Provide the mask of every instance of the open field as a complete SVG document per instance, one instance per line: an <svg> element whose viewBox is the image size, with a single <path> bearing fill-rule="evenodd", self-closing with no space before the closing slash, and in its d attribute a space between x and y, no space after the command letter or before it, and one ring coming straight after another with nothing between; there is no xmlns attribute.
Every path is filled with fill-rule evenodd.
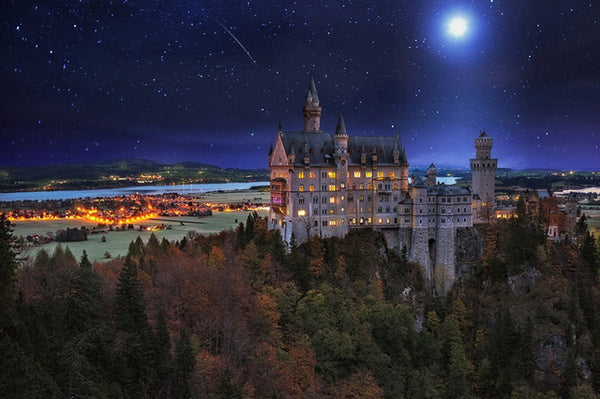
<svg viewBox="0 0 600 399"><path fill-rule="evenodd" d="M105 233L88 235L88 241L61 243L63 248L68 246L78 260L81 256L85 248L91 261L99 261L106 260L103 253L108 252L114 257L123 256L127 253L129 243L139 236L146 242L149 238L152 232L144 230L139 231L138 226L149 227L161 224L170 225L172 229L157 230L153 232L160 242L164 236L168 241L180 240L190 231L206 234L217 233L223 230L234 229L239 222L245 222L249 211L237 211L233 212L215 212L209 217L162 217L151 219L136 225L134 230L118 231L109 231ZM41 235L70 227L79 228L83 226L92 227L93 223L69 219L60 219L44 221L28 221L18 222L12 231L15 236L24 236L35 234ZM20 257L34 257L39 249L44 248L51 254L58 243L52 242L47 244L33 248L23 252ZM238 198L230 193L222 193L223 196ZM260 216L266 216L269 211L259 211ZM218 202L213 197L211 192L210 198L204 200ZM106 236L106 242L102 242L102 236ZM224 199L218 200L225 203ZM217 195L221 193L213 193ZM209 197L208 193L205 197Z"/></svg>
<svg viewBox="0 0 600 399"><path fill-rule="evenodd" d="M600 237L600 207L596 205L597 206L588 206L585 205L581 206L582 212L586 215L587 219L588 226L590 230L596 237Z"/></svg>

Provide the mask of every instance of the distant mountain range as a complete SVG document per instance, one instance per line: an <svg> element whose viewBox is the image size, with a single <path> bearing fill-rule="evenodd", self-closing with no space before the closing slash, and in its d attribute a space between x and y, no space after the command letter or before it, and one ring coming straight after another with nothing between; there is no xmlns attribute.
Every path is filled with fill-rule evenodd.
<svg viewBox="0 0 600 399"><path fill-rule="evenodd" d="M173 164L164 164L147 160L122 160L120 161L102 161L90 163L59 164L43 166L25 167L0 167L0 192L51 190L111 188L140 185L157 185L203 183L269 181L269 172L265 169L249 169L221 168L217 166L193 162L185 162Z"/></svg>

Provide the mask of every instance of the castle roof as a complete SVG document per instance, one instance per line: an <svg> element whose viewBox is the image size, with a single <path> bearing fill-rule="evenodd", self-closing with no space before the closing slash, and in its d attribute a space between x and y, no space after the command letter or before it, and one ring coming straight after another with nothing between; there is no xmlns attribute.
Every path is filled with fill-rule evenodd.
<svg viewBox="0 0 600 399"><path fill-rule="evenodd" d="M324 132L281 132L280 136L284 147L289 156L293 151L296 155L295 160L295 166L304 166L304 156L308 155L309 161L311 166L334 166L333 155L335 150L333 137L329 134ZM348 145L349 165L361 165L361 153L365 153L366 157L366 165L373 165L373 155L377 155L377 165L394 165L394 149L400 146L402 153L400 164L403 164L402 158L407 158L398 138L393 136L351 136L348 140Z"/></svg>
<svg viewBox="0 0 600 399"><path fill-rule="evenodd" d="M488 138L491 136L487 135L488 134L484 131L483 130L479 136L479 138Z"/></svg>
<svg viewBox="0 0 600 399"><path fill-rule="evenodd" d="M470 191L466 188L458 186L447 186L442 184L442 185L431 186L427 188L427 192L429 196L446 196L471 195Z"/></svg>

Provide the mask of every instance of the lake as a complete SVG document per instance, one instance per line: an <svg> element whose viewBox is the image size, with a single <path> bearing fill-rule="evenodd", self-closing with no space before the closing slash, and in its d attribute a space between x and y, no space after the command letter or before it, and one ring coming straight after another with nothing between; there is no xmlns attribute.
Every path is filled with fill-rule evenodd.
<svg viewBox="0 0 600 399"><path fill-rule="evenodd" d="M157 195L167 193L190 194L199 194L216 191L224 191L247 190L251 187L258 186L269 186L269 182L252 182L248 183L223 183L199 184L158 186L140 186L109 189L77 190L51 191L17 192L9 193L0 193L0 201L49 200L75 199L88 197L93 198L126 196L134 194L153 195Z"/></svg>

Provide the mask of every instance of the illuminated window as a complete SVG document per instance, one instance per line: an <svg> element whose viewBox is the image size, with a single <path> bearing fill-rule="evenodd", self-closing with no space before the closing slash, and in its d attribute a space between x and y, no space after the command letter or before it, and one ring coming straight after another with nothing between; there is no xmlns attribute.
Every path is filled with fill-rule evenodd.
<svg viewBox="0 0 600 399"><path fill-rule="evenodd" d="M299 186L299 191L302 192L304 191L304 186L302 185Z"/></svg>
<svg viewBox="0 0 600 399"><path fill-rule="evenodd" d="M345 209L343 206L341 209L342 214L344 212L345 210Z"/></svg>
<svg viewBox="0 0 600 399"><path fill-rule="evenodd" d="M334 208L331 208L329 211L330 214L334 214L335 212Z"/></svg>
<svg viewBox="0 0 600 399"><path fill-rule="evenodd" d="M298 209L298 216L305 216L306 213L304 209L300 209L299 211Z"/></svg>
<svg viewBox="0 0 600 399"><path fill-rule="evenodd" d="M370 218L367 219L368 224L372 224L372 219Z"/></svg>
<svg viewBox="0 0 600 399"><path fill-rule="evenodd" d="M386 218L386 224L390 224L390 218Z"/></svg>
<svg viewBox="0 0 600 399"><path fill-rule="evenodd" d="M345 223L345 219L341 219L341 223L344 224Z"/></svg>
<svg viewBox="0 0 600 399"><path fill-rule="evenodd" d="M368 183L367 189L369 190L373 190L371 189L373 188L371 183Z"/></svg>
<svg viewBox="0 0 600 399"><path fill-rule="evenodd" d="M363 202L364 200L364 196L361 195L360 197L360 201Z"/></svg>
<svg viewBox="0 0 600 399"><path fill-rule="evenodd" d="M329 199L329 203L331 204L335 204L335 198L334 196L330 196Z"/></svg>
<svg viewBox="0 0 600 399"><path fill-rule="evenodd" d="M298 178L303 178L305 177L305 173L303 172L299 172L298 174Z"/></svg>
<svg viewBox="0 0 600 399"><path fill-rule="evenodd" d="M328 177L331 178L335 178L336 176L336 172L334 171L329 171L328 173Z"/></svg>
<svg viewBox="0 0 600 399"><path fill-rule="evenodd" d="M310 172L309 175L310 178L315 178L315 173L314 172Z"/></svg>
<svg viewBox="0 0 600 399"><path fill-rule="evenodd" d="M329 185L329 191L336 191L336 186L334 185Z"/></svg>
<svg viewBox="0 0 600 399"><path fill-rule="evenodd" d="M288 178L288 173L285 173L284 176L286 178Z"/></svg>
<svg viewBox="0 0 600 399"><path fill-rule="evenodd" d="M379 218L378 221L379 224L382 224L383 223L383 219L381 218Z"/></svg>
<svg viewBox="0 0 600 399"><path fill-rule="evenodd" d="M340 185L340 189L344 189L345 187L345 183L342 182Z"/></svg>
<svg viewBox="0 0 600 399"><path fill-rule="evenodd" d="M345 198L343 194L341 197L341 201L344 201Z"/></svg>
<svg viewBox="0 0 600 399"><path fill-rule="evenodd" d="M395 177L395 173L393 171L389 171L391 172L388 172L388 177L392 177L391 178Z"/></svg>
<svg viewBox="0 0 600 399"><path fill-rule="evenodd" d="M377 171L377 177L384 177L384 172L382 171Z"/></svg>
<svg viewBox="0 0 600 399"><path fill-rule="evenodd" d="M365 173L365 177L370 178L372 177L372 171L366 171Z"/></svg>
<svg viewBox="0 0 600 399"><path fill-rule="evenodd" d="M314 185L310 185L309 187L309 191L313 192L315 190Z"/></svg>
<svg viewBox="0 0 600 399"><path fill-rule="evenodd" d="M335 220L331 220L329 223L330 226L335 226L337 225L337 221Z"/></svg>
<svg viewBox="0 0 600 399"><path fill-rule="evenodd" d="M355 171L353 174L355 178L360 178L361 176L361 172L359 171Z"/></svg>
<svg viewBox="0 0 600 399"><path fill-rule="evenodd" d="M398 185L396 182L393 186L394 190L397 190L398 189Z"/></svg>
<svg viewBox="0 0 600 399"><path fill-rule="evenodd" d="M364 188L364 184L360 184L359 188L361 189L359 190L363 190Z"/></svg>

